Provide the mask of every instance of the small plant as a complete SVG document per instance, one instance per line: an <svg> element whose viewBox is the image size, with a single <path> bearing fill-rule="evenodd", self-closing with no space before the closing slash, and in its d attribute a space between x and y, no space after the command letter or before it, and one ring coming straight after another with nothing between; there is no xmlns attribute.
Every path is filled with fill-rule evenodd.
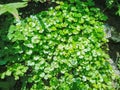
<svg viewBox="0 0 120 90"><path fill-rule="evenodd" d="M117 8L116 15L119 15L120 17L120 5L119 0L106 0L106 4L109 9L113 8Z"/></svg>
<svg viewBox="0 0 120 90"><path fill-rule="evenodd" d="M28 5L27 4L26 2L18 2L16 3L12 3L4 4L0 4L0 15L4 13L8 12L14 16L15 18L19 20L20 18L19 17L18 10L16 9L21 8L22 8Z"/></svg>

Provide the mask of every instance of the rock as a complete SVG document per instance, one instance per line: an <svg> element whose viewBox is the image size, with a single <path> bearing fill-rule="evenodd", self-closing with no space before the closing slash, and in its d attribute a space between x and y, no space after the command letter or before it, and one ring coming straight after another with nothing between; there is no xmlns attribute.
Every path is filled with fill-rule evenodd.
<svg viewBox="0 0 120 90"><path fill-rule="evenodd" d="M106 38L107 38L115 42L120 42L120 32L116 31L116 29L114 27L107 24L104 25L104 30L106 34Z"/></svg>

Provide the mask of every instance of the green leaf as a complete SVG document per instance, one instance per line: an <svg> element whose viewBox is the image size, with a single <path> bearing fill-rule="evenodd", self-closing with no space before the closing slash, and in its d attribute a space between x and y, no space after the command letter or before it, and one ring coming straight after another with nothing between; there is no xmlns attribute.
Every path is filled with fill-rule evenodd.
<svg viewBox="0 0 120 90"><path fill-rule="evenodd" d="M20 19L18 12L18 10L17 9L12 7L13 8L9 7L9 9L7 11L10 13L18 20Z"/></svg>
<svg viewBox="0 0 120 90"><path fill-rule="evenodd" d="M55 77L53 77L50 81L50 85L53 86L57 86L59 83L57 78Z"/></svg>
<svg viewBox="0 0 120 90"><path fill-rule="evenodd" d="M8 76L10 76L12 72L9 70L7 70L5 74Z"/></svg>
<svg viewBox="0 0 120 90"><path fill-rule="evenodd" d="M74 3L76 1L74 0L70 0L70 3Z"/></svg>
<svg viewBox="0 0 120 90"><path fill-rule="evenodd" d="M15 3L10 3L5 5L8 7L12 7L18 9L18 8L22 8L27 6L27 2L19 2Z"/></svg>
<svg viewBox="0 0 120 90"><path fill-rule="evenodd" d="M118 14L120 17L120 5L118 5L118 11L115 13Z"/></svg>
<svg viewBox="0 0 120 90"><path fill-rule="evenodd" d="M0 65L4 65L9 61L6 60L0 60Z"/></svg>
<svg viewBox="0 0 120 90"><path fill-rule="evenodd" d="M1 15L6 12L8 11L6 10L8 9L4 8L4 5L0 5L0 15Z"/></svg>

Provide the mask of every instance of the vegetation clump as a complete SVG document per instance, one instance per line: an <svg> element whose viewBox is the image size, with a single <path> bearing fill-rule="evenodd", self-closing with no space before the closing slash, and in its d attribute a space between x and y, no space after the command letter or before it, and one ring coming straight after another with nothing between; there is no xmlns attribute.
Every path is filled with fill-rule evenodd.
<svg viewBox="0 0 120 90"><path fill-rule="evenodd" d="M94 7L94 3L78 1L73 3L72 1L68 4L67 2L57 2L59 5L54 8L51 7L48 11L43 11L36 15L32 15L24 20L18 21L15 25L11 25L7 35L10 41L13 42L12 49L13 47L14 55L15 59L7 61L6 71L0 74L2 79L8 76L14 76L16 81L22 78L25 78L25 82L23 81L21 86L24 90L28 90L28 85L31 84L30 90L115 90L115 87L113 85L113 72L111 67L108 61L109 57L108 56L103 49L107 41L105 37L104 29L104 25L103 21L107 19L100 11L100 9ZM10 48L6 46L5 49L7 50Z"/></svg>

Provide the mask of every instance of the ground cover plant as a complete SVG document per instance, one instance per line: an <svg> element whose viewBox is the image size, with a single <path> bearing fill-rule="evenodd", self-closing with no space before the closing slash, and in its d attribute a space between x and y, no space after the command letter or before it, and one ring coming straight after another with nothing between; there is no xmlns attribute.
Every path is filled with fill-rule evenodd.
<svg viewBox="0 0 120 90"><path fill-rule="evenodd" d="M115 90L115 86L113 82L114 76L113 70L108 61L109 57L105 52L107 49L106 45L107 39L105 38L104 25L104 21L108 18L102 13L101 13L99 8L95 8L94 4L91 0L87 2L83 2L78 0L74 1L75 0L70 0L70 2L55 2L58 4L55 8L51 7L49 10L43 11L35 15L31 15L31 16L21 20L22 21L17 21L12 25L11 25L7 34L7 38L11 44L11 46L4 46L4 43L1 43L2 48L4 48L3 52L0 57L4 58L2 59L0 65L6 65L4 71L0 73L1 79L8 77L13 77L21 82L20 89L23 90ZM1 30L1 38L5 37ZM5 58L6 56L7 54L7 58Z"/></svg>

